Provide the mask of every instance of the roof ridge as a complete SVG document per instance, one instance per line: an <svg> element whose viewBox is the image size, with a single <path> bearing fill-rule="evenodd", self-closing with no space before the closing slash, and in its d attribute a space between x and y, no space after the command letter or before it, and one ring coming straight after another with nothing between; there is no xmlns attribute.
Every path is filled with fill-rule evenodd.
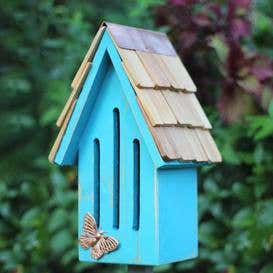
<svg viewBox="0 0 273 273"><path fill-rule="evenodd" d="M101 26L106 26L112 38L115 42L118 47L126 49L133 49L141 51L160 54L170 56L178 56L166 33L143 29L140 28L130 27L118 24L104 22Z"/></svg>
<svg viewBox="0 0 273 273"><path fill-rule="evenodd" d="M139 27L130 26L121 24L119 23L115 23L107 21L103 21L101 25L102 26L106 26L106 27L110 25L115 25L120 26L125 28L136 29L134 30L139 30L152 33L156 34L160 34L166 36L167 39L169 39L167 34L165 32L153 30L143 28Z"/></svg>

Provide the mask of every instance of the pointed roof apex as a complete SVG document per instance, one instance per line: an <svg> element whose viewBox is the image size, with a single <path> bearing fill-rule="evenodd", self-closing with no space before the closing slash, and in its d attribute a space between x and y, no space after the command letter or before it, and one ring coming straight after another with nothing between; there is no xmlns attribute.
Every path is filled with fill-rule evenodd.
<svg viewBox="0 0 273 273"><path fill-rule="evenodd" d="M76 104L86 77L90 69L92 69L92 61L105 30L110 37L111 43L117 48L121 63L135 93L137 101L160 153L161 157L165 160L174 160L200 162L220 162L222 158L210 133L211 125L204 112L195 94L196 87L190 76L165 33L158 32L115 24L106 22L103 22L93 40L71 84L72 91L56 123L60 128L59 134L53 146L48 159L53 162Z"/></svg>

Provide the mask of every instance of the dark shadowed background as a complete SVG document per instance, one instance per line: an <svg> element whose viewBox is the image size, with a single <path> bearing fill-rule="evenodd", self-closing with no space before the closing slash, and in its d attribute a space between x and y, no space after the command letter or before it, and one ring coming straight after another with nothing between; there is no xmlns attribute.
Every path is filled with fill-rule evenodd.
<svg viewBox="0 0 273 273"><path fill-rule="evenodd" d="M273 273L273 70L272 66L273 52L273 2L269 0L258 1L242 0L213 1L171 0L167 2L160 0L137 0L133 1L103 0L98 1L32 0L0 0L0 50L1 62L0 67L1 109L0 126L0 273L75 273L100 272L125 273L125 267L80 263L77 259L77 178L75 169L61 169L49 164L47 158L50 147L57 133L55 122L70 91L70 83L102 19L125 24L159 30L167 32L198 87L198 95L214 127L213 133L225 161L215 166L203 167L199 174L199 233L200 251L198 259L154 268L156 272L219 273Z"/></svg>

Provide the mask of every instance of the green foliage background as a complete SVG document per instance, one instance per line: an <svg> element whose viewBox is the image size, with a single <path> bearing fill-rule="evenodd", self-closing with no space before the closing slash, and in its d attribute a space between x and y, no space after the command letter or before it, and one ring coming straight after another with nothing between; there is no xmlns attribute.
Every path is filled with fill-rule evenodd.
<svg viewBox="0 0 273 273"><path fill-rule="evenodd" d="M0 16L1 59L0 74L1 98L0 103L0 157L0 272L25 273L51 273L61 272L65 273L104 272L126 272L125 266L93 265L77 262L77 185L75 169L62 170L49 164L47 160L48 152L57 132L55 122L70 91L70 83L102 18L111 21L148 28L154 28L154 8L164 2L159 0L102 1L26 0L1 1ZM258 273L273 273L273 189L272 185L273 169L273 102L265 109L258 108L228 124L222 122L215 104L209 104L209 100L204 100L207 104L207 112L214 127L214 135L222 153L224 164L202 168L200 179L199 213L200 217L200 257L194 260L155 268L155 272ZM272 59L272 12L273 8L270 0L266 0L254 7L253 18L254 33L244 42L251 48L255 48ZM202 96L216 98L219 94L219 90L213 88L207 91L202 91ZM222 50L218 43L215 51Z"/></svg>

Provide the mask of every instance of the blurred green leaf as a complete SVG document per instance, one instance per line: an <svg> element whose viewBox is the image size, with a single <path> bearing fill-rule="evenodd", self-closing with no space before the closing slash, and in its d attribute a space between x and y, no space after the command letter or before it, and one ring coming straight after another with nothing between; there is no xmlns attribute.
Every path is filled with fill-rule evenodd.
<svg viewBox="0 0 273 273"><path fill-rule="evenodd" d="M51 249L53 252L58 254L61 253L69 247L72 243L71 234L69 231L70 230L60 230L62 231L58 231L55 235L53 235L50 241L50 245Z"/></svg>
<svg viewBox="0 0 273 273"><path fill-rule="evenodd" d="M216 52L219 59L220 59L221 63L224 63L226 61L228 52L228 48L225 42L219 36L215 35L211 38L210 45L211 47L215 49Z"/></svg>
<svg viewBox="0 0 273 273"><path fill-rule="evenodd" d="M272 273L273 271L273 264L267 264L269 265L265 265L259 272L260 273Z"/></svg>
<svg viewBox="0 0 273 273"><path fill-rule="evenodd" d="M272 99L269 105L268 110L269 114L272 119L273 122L273 99Z"/></svg>
<svg viewBox="0 0 273 273"><path fill-rule="evenodd" d="M234 227L241 228L247 228L251 226L254 222L253 216L254 214L254 210L250 208L246 207L238 211L235 215L232 222Z"/></svg>
<svg viewBox="0 0 273 273"><path fill-rule="evenodd" d="M37 208L33 208L24 213L24 214L21 219L21 225L26 228L33 228L38 226L39 225L40 217L42 213L43 212L39 209Z"/></svg>
<svg viewBox="0 0 273 273"><path fill-rule="evenodd" d="M64 227L67 223L67 217L68 219L67 213L68 212L63 209L59 208L55 210L54 211L51 215L50 219L48 221L47 226L48 224L48 229L50 232L54 232L60 228Z"/></svg>

